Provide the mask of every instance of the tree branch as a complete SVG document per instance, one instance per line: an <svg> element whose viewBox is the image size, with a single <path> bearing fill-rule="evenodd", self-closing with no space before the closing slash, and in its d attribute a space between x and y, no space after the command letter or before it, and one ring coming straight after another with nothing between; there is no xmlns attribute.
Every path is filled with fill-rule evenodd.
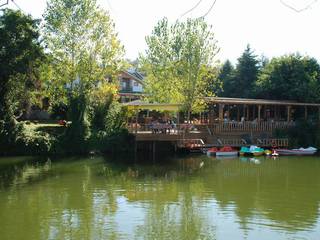
<svg viewBox="0 0 320 240"><path fill-rule="evenodd" d="M211 11L216 3L217 0L214 0L214 1L207 12L201 17L199 18L205 18Z"/></svg>
<svg viewBox="0 0 320 240"><path fill-rule="evenodd" d="M8 5L9 1L10 0L7 0L6 3L1 4L0 7L2 7L6 5Z"/></svg>
<svg viewBox="0 0 320 240"><path fill-rule="evenodd" d="M301 9L298 9L285 2L284 0L280 0L280 3L286 7L298 13L302 12L310 8L311 8L311 6L315 4L318 0L315 0L308 4L308 5Z"/></svg>
<svg viewBox="0 0 320 240"><path fill-rule="evenodd" d="M181 17L182 17L189 13L199 6L202 1L203 0L199 0L196 5L195 5L190 9L180 16Z"/></svg>

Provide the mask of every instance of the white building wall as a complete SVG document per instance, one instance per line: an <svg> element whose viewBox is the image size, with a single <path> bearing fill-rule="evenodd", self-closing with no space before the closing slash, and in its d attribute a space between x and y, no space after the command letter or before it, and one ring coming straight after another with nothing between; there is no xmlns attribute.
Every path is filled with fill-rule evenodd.
<svg viewBox="0 0 320 240"><path fill-rule="evenodd" d="M143 92L143 88L141 84L136 81L132 80L132 88L133 92Z"/></svg>

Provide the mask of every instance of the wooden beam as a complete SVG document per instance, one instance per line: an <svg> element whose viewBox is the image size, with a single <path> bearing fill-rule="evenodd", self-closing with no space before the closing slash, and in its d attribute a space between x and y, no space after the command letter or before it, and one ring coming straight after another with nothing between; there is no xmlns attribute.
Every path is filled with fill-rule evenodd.
<svg viewBox="0 0 320 240"><path fill-rule="evenodd" d="M260 105L258 105L258 120L260 123L261 119L261 110L262 106Z"/></svg>
<svg viewBox="0 0 320 240"><path fill-rule="evenodd" d="M223 111L224 105L223 104L219 104L219 121L223 121Z"/></svg>
<svg viewBox="0 0 320 240"><path fill-rule="evenodd" d="M291 120L291 106L287 106L287 122L290 122Z"/></svg>

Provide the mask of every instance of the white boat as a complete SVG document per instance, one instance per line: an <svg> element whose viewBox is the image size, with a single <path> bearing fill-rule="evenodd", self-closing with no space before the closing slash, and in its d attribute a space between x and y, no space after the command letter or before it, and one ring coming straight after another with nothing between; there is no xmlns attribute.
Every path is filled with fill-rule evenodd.
<svg viewBox="0 0 320 240"><path fill-rule="evenodd" d="M307 148L291 149L276 149L276 152L280 155L312 155L316 153L318 149L311 147Z"/></svg>

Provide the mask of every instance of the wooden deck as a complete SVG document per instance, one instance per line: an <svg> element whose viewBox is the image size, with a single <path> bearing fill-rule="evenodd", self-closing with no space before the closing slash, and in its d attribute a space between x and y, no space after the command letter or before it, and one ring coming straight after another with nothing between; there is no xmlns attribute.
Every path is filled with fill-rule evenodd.
<svg viewBox="0 0 320 240"><path fill-rule="evenodd" d="M204 128L198 130L191 131L185 130L173 130L160 132L146 131L145 128L144 131L136 131L132 132L135 136L136 142L170 142L177 145L179 147L187 146L187 145L196 141L199 142L203 142L203 146L206 147L214 146L219 147L227 145L229 146L236 147L255 145L261 147L286 147L290 144L287 138L281 139L269 137L270 138L263 138L251 135L250 139L245 139L237 132L236 134L232 134L232 132L221 134L215 133L214 135L208 131Z"/></svg>

